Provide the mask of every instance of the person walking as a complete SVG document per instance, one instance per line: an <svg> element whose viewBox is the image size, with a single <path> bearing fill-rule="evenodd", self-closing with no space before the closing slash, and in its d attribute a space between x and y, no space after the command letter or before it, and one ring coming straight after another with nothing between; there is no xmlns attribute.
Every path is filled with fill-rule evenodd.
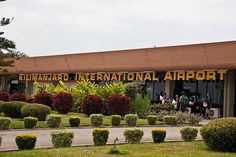
<svg viewBox="0 0 236 157"><path fill-rule="evenodd" d="M184 112L185 112L188 102L188 97L187 97L185 92L182 92L182 94L180 98L180 104L179 111Z"/></svg>
<svg viewBox="0 0 236 157"><path fill-rule="evenodd" d="M206 108L205 111L205 117L209 119L211 115L211 113L212 101L211 96L209 92L207 92L205 100L205 104L204 107Z"/></svg>

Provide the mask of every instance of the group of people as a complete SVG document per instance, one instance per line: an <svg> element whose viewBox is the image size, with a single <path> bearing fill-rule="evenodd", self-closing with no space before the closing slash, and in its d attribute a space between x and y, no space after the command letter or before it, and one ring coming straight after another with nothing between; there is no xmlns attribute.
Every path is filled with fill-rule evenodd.
<svg viewBox="0 0 236 157"><path fill-rule="evenodd" d="M173 100L171 102L171 100L167 95L166 93L161 92L160 95L160 100L163 104L166 103L170 103L174 104L176 112L177 111L185 112L187 111L187 107L190 107L191 109L191 114L199 114L206 118L210 118L211 114L211 110L212 104L211 96L209 92L207 92L206 96L201 103L199 100L199 96L198 98L197 94L192 94L192 96L188 97L186 93L184 91L180 97L177 93L175 96Z"/></svg>

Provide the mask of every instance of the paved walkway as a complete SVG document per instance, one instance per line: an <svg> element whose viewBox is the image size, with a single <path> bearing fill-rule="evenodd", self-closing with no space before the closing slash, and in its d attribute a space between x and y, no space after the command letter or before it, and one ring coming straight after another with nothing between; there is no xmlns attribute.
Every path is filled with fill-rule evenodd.
<svg viewBox="0 0 236 157"><path fill-rule="evenodd" d="M36 147L39 148L43 148L52 147L52 145L50 135L50 131L54 130L58 130L56 129L42 129L26 130L22 129L20 130L0 131L0 136L2 136L2 146L0 147L0 151L17 150L17 147L15 143L15 138L16 134L25 133L33 133L37 134L37 138ZM95 128L80 128L74 129L69 128L65 129L68 130L73 131L75 135L74 138L72 145L75 146L89 145L93 145L92 134L92 130ZM123 131L127 128L123 127L121 128L107 128L110 132L108 142L108 144L112 144L115 138L118 137L118 142L116 143L125 143L125 140L123 136ZM160 127L161 128L165 128L167 132L166 141L181 141L181 136L179 132L180 132L181 127ZM144 135L142 141L143 142L150 142L152 141L151 130L158 127L137 127L144 131ZM197 139L201 141L201 137L199 133ZM197 128L200 129L200 127Z"/></svg>

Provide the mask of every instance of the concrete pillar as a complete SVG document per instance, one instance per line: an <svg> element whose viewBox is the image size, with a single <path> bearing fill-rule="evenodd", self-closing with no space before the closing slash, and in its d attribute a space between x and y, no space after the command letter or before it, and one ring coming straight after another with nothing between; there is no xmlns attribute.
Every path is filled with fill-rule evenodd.
<svg viewBox="0 0 236 157"><path fill-rule="evenodd" d="M235 86L235 72L233 70L229 70L226 74L225 76L224 83L224 99L223 103L224 101L223 108L223 117L230 117L234 116L234 108Z"/></svg>
<svg viewBox="0 0 236 157"><path fill-rule="evenodd" d="M166 80L165 83L165 93L172 99L173 99L174 91L174 81Z"/></svg>

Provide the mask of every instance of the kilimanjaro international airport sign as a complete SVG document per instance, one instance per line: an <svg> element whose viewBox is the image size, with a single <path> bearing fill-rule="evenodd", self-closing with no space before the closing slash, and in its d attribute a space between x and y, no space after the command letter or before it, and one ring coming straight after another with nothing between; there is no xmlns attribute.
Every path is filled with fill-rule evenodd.
<svg viewBox="0 0 236 157"><path fill-rule="evenodd" d="M178 71L156 72L108 72L86 73L69 73L47 74L49 73L41 74L19 74L19 80L22 81L42 81L46 82L55 81L77 81L81 80L102 81L113 81L117 80L122 81L126 80L129 81L143 81L150 80L148 81L169 80L223 80L226 73L226 70L198 70L194 71Z"/></svg>

